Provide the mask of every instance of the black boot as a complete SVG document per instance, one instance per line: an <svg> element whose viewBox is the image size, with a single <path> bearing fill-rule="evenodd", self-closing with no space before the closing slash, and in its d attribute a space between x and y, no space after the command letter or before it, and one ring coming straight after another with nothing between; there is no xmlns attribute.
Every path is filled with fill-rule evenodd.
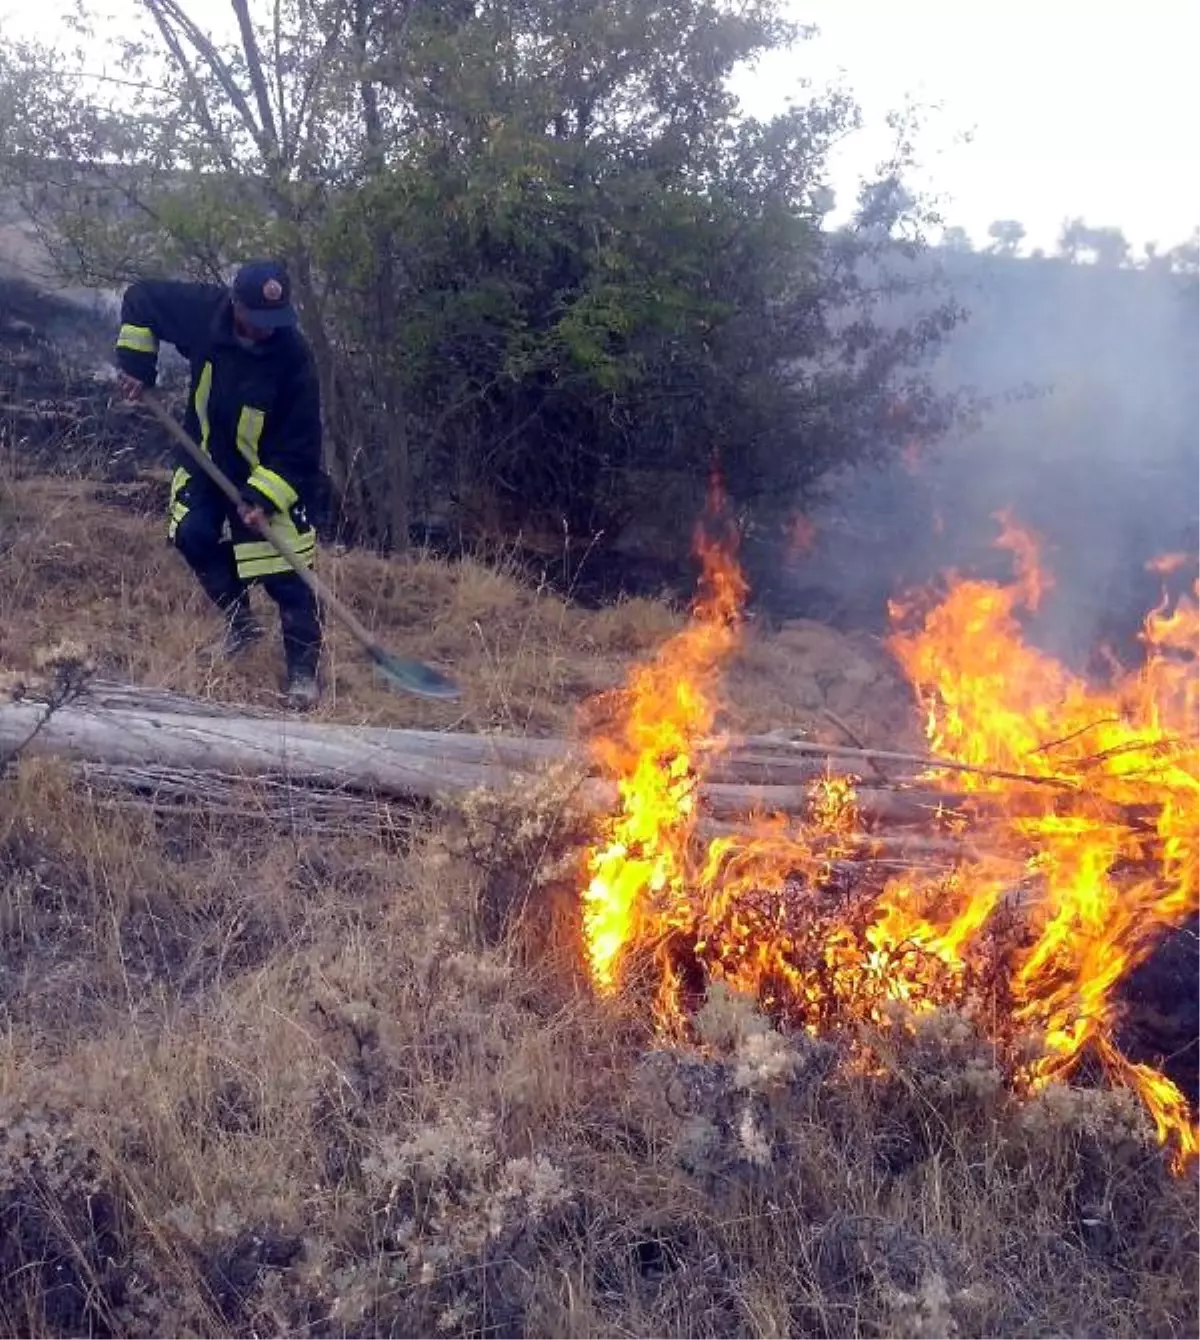
<svg viewBox="0 0 1200 1340"><path fill-rule="evenodd" d="M321 651L322 631L316 599L300 578L292 572L264 579L263 585L279 607L282 638L287 674L287 702L295 710L307 711L316 706L320 697L318 670Z"/></svg>
<svg viewBox="0 0 1200 1340"><path fill-rule="evenodd" d="M288 707L297 711L310 711L318 704L320 697L320 688L318 671L320 644L302 643L289 636L285 624L284 643L287 674L286 699Z"/></svg>
<svg viewBox="0 0 1200 1340"><path fill-rule="evenodd" d="M302 712L310 711L318 705L320 698L320 689L318 676L309 670L298 668L289 668L288 673L286 696L287 706L295 711Z"/></svg>

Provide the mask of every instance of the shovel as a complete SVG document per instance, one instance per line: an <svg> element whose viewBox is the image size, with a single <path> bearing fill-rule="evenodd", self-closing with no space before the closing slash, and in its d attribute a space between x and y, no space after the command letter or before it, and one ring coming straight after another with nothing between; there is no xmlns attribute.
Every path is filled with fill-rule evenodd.
<svg viewBox="0 0 1200 1340"><path fill-rule="evenodd" d="M454 700L460 697L460 687L451 679L423 662L394 655L381 646L352 612L336 598L299 557L287 540L274 533L266 524L252 528L276 550L317 598L321 605L337 617L362 647L385 679L392 687L424 698ZM240 492L206 453L202 452L151 391L146 389L140 399L195 464L239 511L246 506Z"/></svg>

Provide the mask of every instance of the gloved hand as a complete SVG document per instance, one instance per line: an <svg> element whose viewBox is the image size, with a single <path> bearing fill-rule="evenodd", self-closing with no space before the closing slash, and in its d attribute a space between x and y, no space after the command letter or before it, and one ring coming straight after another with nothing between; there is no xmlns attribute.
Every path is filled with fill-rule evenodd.
<svg viewBox="0 0 1200 1340"><path fill-rule="evenodd" d="M253 489L245 488L241 490L242 503L238 510L239 516L243 523L252 529L258 530L269 526L272 509L262 495Z"/></svg>
<svg viewBox="0 0 1200 1340"><path fill-rule="evenodd" d="M132 402L139 400L147 388L147 384L136 377L118 368L117 375L117 381L119 389L126 400Z"/></svg>

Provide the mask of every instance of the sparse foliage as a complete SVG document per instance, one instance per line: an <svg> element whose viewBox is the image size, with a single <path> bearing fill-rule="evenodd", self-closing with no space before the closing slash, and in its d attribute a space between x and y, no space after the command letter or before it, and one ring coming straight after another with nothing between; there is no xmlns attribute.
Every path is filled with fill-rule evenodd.
<svg viewBox="0 0 1200 1340"><path fill-rule="evenodd" d="M1017 255L1026 235L1025 226L1017 220L998 220L989 225L988 234L992 241L988 249L995 254L1009 256Z"/></svg>
<svg viewBox="0 0 1200 1340"><path fill-rule="evenodd" d="M944 248L958 252L970 252L972 248L971 239L966 229L957 224L944 228L941 239L941 244Z"/></svg>
<svg viewBox="0 0 1200 1340"><path fill-rule="evenodd" d="M1064 223L1058 239L1058 253L1071 261L1091 261L1100 266L1114 268L1129 263L1130 246L1120 229L1115 227L1094 227L1087 225L1082 218L1077 217Z"/></svg>

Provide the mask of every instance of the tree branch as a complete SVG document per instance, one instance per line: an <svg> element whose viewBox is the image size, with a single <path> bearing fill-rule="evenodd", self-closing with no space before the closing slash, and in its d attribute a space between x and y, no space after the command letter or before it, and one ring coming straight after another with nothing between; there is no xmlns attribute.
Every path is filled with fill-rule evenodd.
<svg viewBox="0 0 1200 1340"><path fill-rule="evenodd" d="M159 8L158 0L142 0L159 30L195 101L197 117L214 150L227 170L232 170L234 165L232 148L219 132L205 93L194 68L187 57L177 35Z"/></svg>
<svg viewBox="0 0 1200 1340"><path fill-rule="evenodd" d="M273 46L273 66L279 126L278 142L282 159L288 161L287 149L289 137L288 130L289 117L283 67L282 44L282 0L274 0L272 32Z"/></svg>
<svg viewBox="0 0 1200 1340"><path fill-rule="evenodd" d="M248 75L258 108L263 134L272 146L274 162L278 165L280 141L272 108L260 52L248 9L248 0L232 0L232 5L237 18Z"/></svg>
<svg viewBox="0 0 1200 1340"><path fill-rule="evenodd" d="M271 164L275 158L275 144L266 128L256 121L254 112L228 64L214 45L176 0L141 0L155 17L164 36L169 42L195 87L199 87L195 72L183 56L177 33L170 28L172 23L181 31L221 86L256 146L265 164Z"/></svg>

